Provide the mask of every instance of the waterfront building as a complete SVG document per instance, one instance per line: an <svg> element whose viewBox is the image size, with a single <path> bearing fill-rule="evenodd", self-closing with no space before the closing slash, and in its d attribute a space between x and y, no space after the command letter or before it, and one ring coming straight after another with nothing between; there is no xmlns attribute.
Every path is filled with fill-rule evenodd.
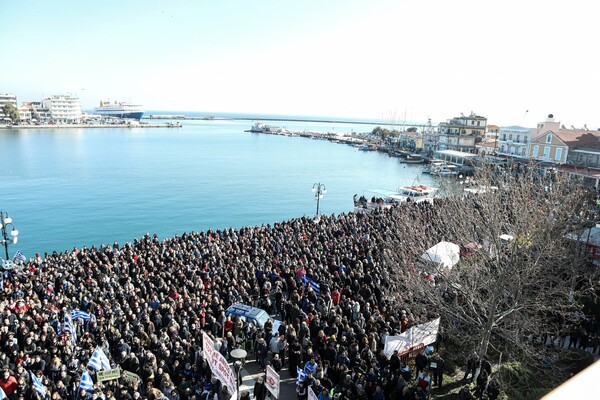
<svg viewBox="0 0 600 400"><path fill-rule="evenodd" d="M12 94L4 93L0 93L0 108L3 108L5 105L10 104L14 105L16 108L17 104L17 100L16 95Z"/></svg>
<svg viewBox="0 0 600 400"><path fill-rule="evenodd" d="M49 109L43 106L42 102L28 102L31 106L32 118L32 122L48 122L52 120L51 114Z"/></svg>
<svg viewBox="0 0 600 400"><path fill-rule="evenodd" d="M536 160L560 164L564 164L567 159L569 149L566 143L560 139L558 135L552 131L549 130L534 137L529 147L529 158Z"/></svg>
<svg viewBox="0 0 600 400"><path fill-rule="evenodd" d="M499 128L498 133L497 146L498 150L497 151L499 155L506 156L513 158L518 157L527 158L529 154L529 145L532 139L535 129L518 126L508 126Z"/></svg>
<svg viewBox="0 0 600 400"><path fill-rule="evenodd" d="M583 177L585 184L598 188L600 185L600 132L586 129L574 129L568 130L564 129L556 133L557 137L568 146L568 152L566 156L566 163L560 166L561 170L572 175Z"/></svg>
<svg viewBox="0 0 600 400"><path fill-rule="evenodd" d="M42 103L43 107L47 109L50 113L51 118L54 122L65 123L75 123L80 122L82 115L81 105L78 98L67 95L54 95L43 100Z"/></svg>
<svg viewBox="0 0 600 400"><path fill-rule="evenodd" d="M31 103L27 102L23 102L21 106L19 108L19 113L20 121L23 122L29 122L32 120L33 110Z"/></svg>
<svg viewBox="0 0 600 400"><path fill-rule="evenodd" d="M469 116L462 115L443 122L438 125L438 150L455 150L472 153L476 153L476 144L480 142L484 136L486 131L487 119L472 112Z"/></svg>
<svg viewBox="0 0 600 400"><path fill-rule="evenodd" d="M10 123L10 118L3 113L2 110L5 105L10 104L14 105L15 107L17 106L17 102L16 95L12 94L4 93L0 93L0 123Z"/></svg>
<svg viewBox="0 0 600 400"><path fill-rule="evenodd" d="M493 155L497 153L497 139L493 138L484 138L482 141L476 144L477 154L482 155Z"/></svg>

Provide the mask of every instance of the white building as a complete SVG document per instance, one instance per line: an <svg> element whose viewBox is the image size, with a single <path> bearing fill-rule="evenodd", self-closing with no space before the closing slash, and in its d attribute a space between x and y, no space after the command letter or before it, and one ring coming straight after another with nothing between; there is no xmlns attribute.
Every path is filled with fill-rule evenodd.
<svg viewBox="0 0 600 400"><path fill-rule="evenodd" d="M532 139L533 132L536 131L529 128L518 126L508 126L506 127L500 127L498 134L498 154L507 156L527 158L529 155L529 146Z"/></svg>
<svg viewBox="0 0 600 400"><path fill-rule="evenodd" d="M82 115L81 105L79 99L74 97L61 95L56 95L44 99L42 103L43 108L47 108L53 121L63 123L75 123L80 122Z"/></svg>
<svg viewBox="0 0 600 400"><path fill-rule="evenodd" d="M17 104L17 100L16 95L12 94L0 93L0 108L2 108L7 104L13 104L16 108Z"/></svg>
<svg viewBox="0 0 600 400"><path fill-rule="evenodd" d="M13 104L16 108L17 104L17 101L16 96L12 94L0 93L0 123L10 123L10 118L5 115L2 111L3 107L8 104Z"/></svg>

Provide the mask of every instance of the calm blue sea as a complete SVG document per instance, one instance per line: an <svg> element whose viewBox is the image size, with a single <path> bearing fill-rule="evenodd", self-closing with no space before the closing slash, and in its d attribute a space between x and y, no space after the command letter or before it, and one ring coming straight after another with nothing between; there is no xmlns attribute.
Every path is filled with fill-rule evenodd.
<svg viewBox="0 0 600 400"><path fill-rule="evenodd" d="M354 147L313 139L247 133L252 121L219 120L207 121L183 121L183 128L137 128L0 130L0 210L8 211L20 233L18 244L9 246L10 254L19 250L28 257L40 252L62 251L85 245L119 242L123 244L147 233L156 233L161 239L185 232L271 223L305 215L314 216L316 205L311 189L314 183L324 183L328 191L320 203L321 213L328 214L352 211L352 196L373 188L392 189L415 182L430 183L430 176L421 174L421 167L402 164L382 153L360 151ZM277 124L291 130L345 133L370 131L375 126L344 124L294 123Z"/></svg>

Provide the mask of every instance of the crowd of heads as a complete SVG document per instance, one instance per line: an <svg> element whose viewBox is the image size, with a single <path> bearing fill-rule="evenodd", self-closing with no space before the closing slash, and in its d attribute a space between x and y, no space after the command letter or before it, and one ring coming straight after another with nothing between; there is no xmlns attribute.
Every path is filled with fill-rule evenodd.
<svg viewBox="0 0 600 400"><path fill-rule="evenodd" d="M309 385L332 396L361 399L393 398L399 380L411 379L398 356L388 360L382 352L386 336L398 334L411 326L437 317L436 312L397 288L392 277L398 271L384 261L386 238L396 235L398 214L408 212L426 215L433 212L435 204L421 203L396 206L367 214L351 213L322 217L318 220L300 218L270 225L189 233L160 241L156 235L145 235L132 243L94 246L31 258L20 267L4 271L1 290L0 366L5 372L0 384L11 399L43 397L33 386L33 374L45 385L47 398L174 399L228 398L228 391L211 373L202 351L202 331L210 333L224 357L236 346L244 346L263 366L270 363L295 375L307 365L311 365L300 385ZM101 348L111 361L111 368L117 367L137 375L139 379L98 381L94 369L87 366L95 348ZM262 308L283 322L276 328L273 319L263 328L226 315L225 310L235 302ZM93 316L90 320L74 319L75 340L61 327L71 310L82 310ZM80 390L81 375L87 369L94 379L94 390ZM318 292L306 282L306 277L319 284Z"/></svg>

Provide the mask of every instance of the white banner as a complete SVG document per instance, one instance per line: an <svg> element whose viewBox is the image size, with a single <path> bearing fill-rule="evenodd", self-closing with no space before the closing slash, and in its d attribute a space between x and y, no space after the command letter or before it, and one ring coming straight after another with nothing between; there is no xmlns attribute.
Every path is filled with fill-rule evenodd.
<svg viewBox="0 0 600 400"><path fill-rule="evenodd" d="M237 383L235 374L224 357L220 353L215 350L214 341L203 331L203 350L204 356L207 361L214 376L227 386L228 390L231 395L231 399L237 399Z"/></svg>
<svg viewBox="0 0 600 400"><path fill-rule="evenodd" d="M426 346L435 342L437 338L437 334L439 329L440 319L439 317L438 319L412 327L400 335L387 337L384 346L384 354L389 359L397 349L401 356L403 353L421 345Z"/></svg>
<svg viewBox="0 0 600 400"><path fill-rule="evenodd" d="M316 394L314 392L310 386L308 386L308 400L318 400L318 398Z"/></svg>
<svg viewBox="0 0 600 400"><path fill-rule="evenodd" d="M267 365L266 372L266 386L268 390L272 393L275 399L279 399L280 379L279 374L269 365Z"/></svg>

